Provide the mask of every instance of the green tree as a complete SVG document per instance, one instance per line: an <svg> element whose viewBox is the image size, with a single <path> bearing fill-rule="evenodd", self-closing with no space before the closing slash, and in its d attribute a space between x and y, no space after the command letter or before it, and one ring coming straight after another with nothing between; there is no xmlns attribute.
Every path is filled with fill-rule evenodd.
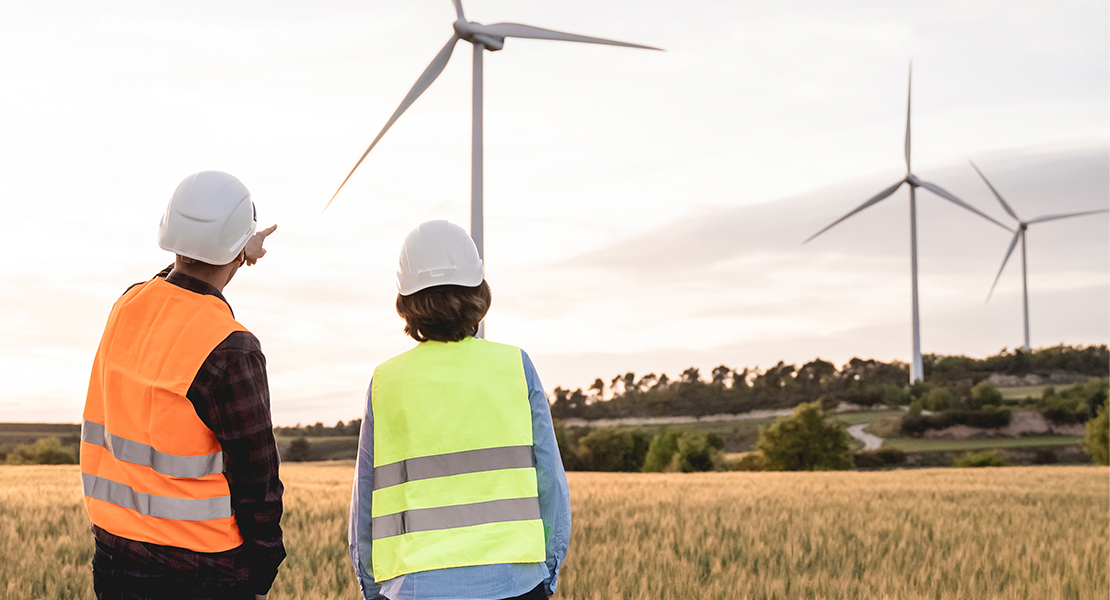
<svg viewBox="0 0 1110 600"><path fill-rule="evenodd" d="M604 381L600 378L596 378L594 382L588 388L589 392L593 395L595 400L602 400L604 395L604 390L605 386Z"/></svg>
<svg viewBox="0 0 1110 600"><path fill-rule="evenodd" d="M1084 451L1090 456L1096 465L1110 465L1110 406L1103 404L1095 417L1086 423L1086 434L1083 446Z"/></svg>
<svg viewBox="0 0 1110 600"><path fill-rule="evenodd" d="M727 387L732 371L728 366L721 365L714 368L711 372L711 384L720 387Z"/></svg>
<svg viewBox="0 0 1110 600"><path fill-rule="evenodd" d="M288 462L302 462L315 460L315 453L309 441L304 437L296 437L289 445L282 459Z"/></svg>
<svg viewBox="0 0 1110 600"><path fill-rule="evenodd" d="M723 464L723 440L714 433L704 434L689 430L664 430L652 439L643 463L643 472L697 472L714 470Z"/></svg>
<svg viewBox="0 0 1110 600"><path fill-rule="evenodd" d="M850 449L850 437L841 422L829 418L817 402L798 404L792 416L779 418L775 424L760 427L757 447L764 456L764 463L767 470L783 470L790 471L851 469L854 465Z"/></svg>
<svg viewBox="0 0 1110 600"><path fill-rule="evenodd" d="M663 430L652 439L645 457L642 469L643 472L663 472L667 468L678 449L677 441L682 432L677 430Z"/></svg>
<svg viewBox="0 0 1110 600"><path fill-rule="evenodd" d="M620 426L595 429L579 441L579 454L585 470L625 472L636 472L640 471L650 444L650 437L637 427Z"/></svg>
<svg viewBox="0 0 1110 600"><path fill-rule="evenodd" d="M677 441L677 451L672 460L669 471L688 473L693 472L701 472L715 470L722 462L723 440L714 433L702 434L691 431L687 431L680 435Z"/></svg>

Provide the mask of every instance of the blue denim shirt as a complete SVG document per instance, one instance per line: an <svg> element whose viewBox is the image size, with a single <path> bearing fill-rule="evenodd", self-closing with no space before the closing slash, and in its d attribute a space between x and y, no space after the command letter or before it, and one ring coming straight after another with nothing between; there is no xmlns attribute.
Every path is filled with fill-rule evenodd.
<svg viewBox="0 0 1110 600"><path fill-rule="evenodd" d="M493 600L523 595L543 582L549 596L556 590L559 568L568 550L571 522L569 491L554 432L548 403L537 373L528 355L521 351L532 416L533 450L535 455L541 520L549 533L546 545L546 561L541 563L484 565L443 569L404 574L384 582L375 582L372 572L372 546L371 527L373 476L374 427L371 400L372 385L367 394L350 509L349 532L349 552L363 597L367 600L383 597L394 600Z"/></svg>

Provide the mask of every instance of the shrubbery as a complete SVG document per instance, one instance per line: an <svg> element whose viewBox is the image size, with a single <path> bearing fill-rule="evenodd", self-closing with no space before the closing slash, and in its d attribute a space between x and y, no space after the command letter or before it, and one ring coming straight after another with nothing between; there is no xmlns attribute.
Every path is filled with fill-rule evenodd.
<svg viewBox="0 0 1110 600"><path fill-rule="evenodd" d="M763 457L764 466L768 470L793 471L806 470L830 470L851 469L854 465L850 449L850 437L842 423L828 418L818 402L797 405L792 416L779 418L777 422L768 426L761 426L758 447Z"/></svg>
<svg viewBox="0 0 1110 600"><path fill-rule="evenodd" d="M54 436L49 436L39 439L30 445L20 445L6 454L5 463L9 465L52 464L76 464L78 460L76 449L63 447L58 437Z"/></svg>
<svg viewBox="0 0 1110 600"><path fill-rule="evenodd" d="M748 452L735 461L728 465L728 469L734 471L764 471L763 455L758 452Z"/></svg>
<svg viewBox="0 0 1110 600"><path fill-rule="evenodd" d="M911 413L903 416L901 428L903 433L913 436L918 435L929 429L942 429L956 425L963 425L982 428L1001 428L1010 424L1012 417L1012 413L1009 409L989 406L981 410L951 410L929 415Z"/></svg>
<svg viewBox="0 0 1110 600"><path fill-rule="evenodd" d="M1050 386L1045 389L1039 404L1039 408L1046 418L1060 424L1083 423L1094 417L1102 406L1106 405L1110 385L1106 378L1094 378L1083 384L1076 385L1062 392L1058 392L1055 387Z"/></svg>
<svg viewBox="0 0 1110 600"><path fill-rule="evenodd" d="M884 447L873 450L865 450L856 453L854 457L855 466L862 469L879 468L903 464L906 462L906 453L898 448L888 447Z"/></svg>
<svg viewBox="0 0 1110 600"><path fill-rule="evenodd" d="M622 426L593 429L575 442L567 432L564 423L556 419L555 426L556 436L564 468L569 471L645 472L693 472L723 469L723 440L714 433L705 434L685 429L664 430L653 437L638 427Z"/></svg>
<svg viewBox="0 0 1110 600"><path fill-rule="evenodd" d="M642 469L645 472L695 472L716 470L722 465L724 444L722 439L714 433L704 434L689 430L663 431L653 438L645 458Z"/></svg>
<svg viewBox="0 0 1110 600"><path fill-rule="evenodd" d="M582 470L624 472L640 472L651 441L650 437L639 428L622 426L594 429L579 441L578 459Z"/></svg>
<svg viewBox="0 0 1110 600"><path fill-rule="evenodd" d="M987 406L1001 406L1003 402L1003 395L991 384L983 380L970 389L969 408L977 410Z"/></svg>
<svg viewBox="0 0 1110 600"><path fill-rule="evenodd" d="M954 466L961 468L988 467L998 467L1007 466L1007 463L1000 452L996 450L990 450L979 452L967 452L955 459Z"/></svg>
<svg viewBox="0 0 1110 600"><path fill-rule="evenodd" d="M291 462L299 462L312 461L317 459L311 444L305 437L296 437L289 445L285 451L280 457L282 461Z"/></svg>
<svg viewBox="0 0 1110 600"><path fill-rule="evenodd" d="M1083 444L1083 449L1092 459L1096 465L1110 465L1110 407L1104 403L1099 409L1096 417L1088 421L1086 425L1086 434Z"/></svg>

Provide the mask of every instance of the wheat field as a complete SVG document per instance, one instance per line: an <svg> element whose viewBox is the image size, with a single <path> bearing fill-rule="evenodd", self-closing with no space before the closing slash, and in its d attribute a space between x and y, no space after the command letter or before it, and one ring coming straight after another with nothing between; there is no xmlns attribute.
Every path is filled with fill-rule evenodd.
<svg viewBox="0 0 1110 600"><path fill-rule="evenodd" d="M910 470L882 472L657 474L570 473L574 525L570 553L564 565L557 597L579 599L887 599L984 599L1053 598L1083 600L1109 597L1110 471L1099 467L1027 467L1019 468ZM92 542L81 501L77 467L0 466L0 598L15 600L93 598L90 573ZM288 555L269 598L274 600L358 598L346 551L346 518L352 473L350 462L285 465L282 469L287 501L284 525Z"/></svg>

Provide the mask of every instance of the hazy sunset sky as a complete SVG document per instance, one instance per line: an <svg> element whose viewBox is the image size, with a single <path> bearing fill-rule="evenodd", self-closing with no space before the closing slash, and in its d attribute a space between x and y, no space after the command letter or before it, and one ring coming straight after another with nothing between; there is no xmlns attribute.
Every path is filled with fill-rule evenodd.
<svg viewBox="0 0 1110 600"><path fill-rule="evenodd" d="M632 0L540 2L465 1L467 18L484 23L513 22L661 47L666 53L514 38L485 58L486 257L494 301L487 338L521 346L530 353L547 388L583 386L624 372L677 374L688 366L764 367L820 357L840 365L852 357L910 359L909 194L904 190L803 246L801 241L902 177L908 63L913 59L913 170L1003 222L1011 222L967 162L974 159L1021 217L1110 207L1110 4L1104 1L795 1L759 3ZM111 305L128 285L151 277L173 259L156 245L157 223L177 183L192 172L215 168L238 176L252 192L261 225L279 224L260 265L242 270L224 292L238 319L258 336L267 355L275 424L356 419L374 365L413 345L394 310L396 258L404 234L421 221L440 218L469 224L471 48L462 41L444 73L388 133L326 213L321 208L453 30L454 10L448 0L406 2L37 2L0 4L0 310L0 421L79 422L91 362ZM983 356L1022 344L1020 256L1012 257L989 305L984 302L1012 234L922 190L917 197L923 352ZM1098 216L1033 225L1028 234L1032 345L1106 343L1110 337L1110 218Z"/></svg>

